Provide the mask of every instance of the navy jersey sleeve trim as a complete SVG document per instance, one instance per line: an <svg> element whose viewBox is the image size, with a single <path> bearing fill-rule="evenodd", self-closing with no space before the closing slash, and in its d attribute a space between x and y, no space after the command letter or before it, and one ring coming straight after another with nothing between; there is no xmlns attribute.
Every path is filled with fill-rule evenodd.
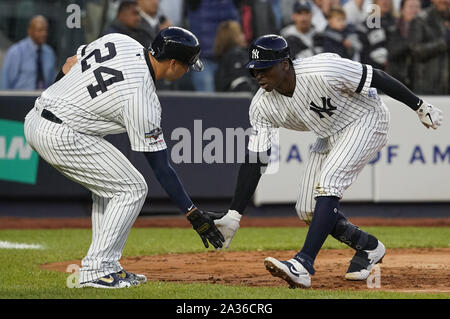
<svg viewBox="0 0 450 319"><path fill-rule="evenodd" d="M150 60L149 54L149 50L148 50L144 48L144 56L148 67L151 75L153 79L154 83L156 81L155 77L155 73Z"/></svg>
<svg viewBox="0 0 450 319"><path fill-rule="evenodd" d="M61 79L63 77L64 77L65 74L64 73L62 70L62 68L57 75L54 82L55 83Z"/></svg>
<svg viewBox="0 0 450 319"><path fill-rule="evenodd" d="M367 77L367 66L364 64L362 64L363 69L362 72L361 80L355 92L358 93L360 93L362 90L366 81Z"/></svg>

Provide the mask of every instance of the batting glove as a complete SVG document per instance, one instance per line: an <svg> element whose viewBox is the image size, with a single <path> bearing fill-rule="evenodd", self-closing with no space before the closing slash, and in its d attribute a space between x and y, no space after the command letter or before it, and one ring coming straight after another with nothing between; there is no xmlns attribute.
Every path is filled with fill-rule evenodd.
<svg viewBox="0 0 450 319"><path fill-rule="evenodd" d="M221 248L225 239L220 232L216 227L210 213L204 212L196 208L194 208L189 212L185 215L201 238L206 249L209 247L208 241L216 248Z"/></svg>
<svg viewBox="0 0 450 319"><path fill-rule="evenodd" d="M420 120L424 126L428 128L433 127L431 128L436 129L442 124L443 118L443 113L441 110L422 100L421 99L421 104L419 108L416 112L418 115Z"/></svg>
<svg viewBox="0 0 450 319"><path fill-rule="evenodd" d="M241 214L234 210L229 210L227 214L221 218L214 221L217 228L223 235L225 240L222 248L228 248L235 234L240 226L240 220L242 216Z"/></svg>

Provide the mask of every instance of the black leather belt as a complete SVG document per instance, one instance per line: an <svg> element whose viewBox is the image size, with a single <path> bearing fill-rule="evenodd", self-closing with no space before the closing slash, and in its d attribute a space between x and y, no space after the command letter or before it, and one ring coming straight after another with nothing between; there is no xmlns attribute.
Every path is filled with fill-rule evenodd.
<svg viewBox="0 0 450 319"><path fill-rule="evenodd" d="M42 110L41 116L46 119L55 123L60 124L62 123L62 120L60 119L55 115L51 112L45 109Z"/></svg>

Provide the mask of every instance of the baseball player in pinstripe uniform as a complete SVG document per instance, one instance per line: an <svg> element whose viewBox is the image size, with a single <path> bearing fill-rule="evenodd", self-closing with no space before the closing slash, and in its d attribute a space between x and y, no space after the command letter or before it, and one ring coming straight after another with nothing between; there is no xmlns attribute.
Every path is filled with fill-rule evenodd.
<svg viewBox="0 0 450 319"><path fill-rule="evenodd" d="M264 263L270 273L287 281L291 287L309 287L311 283L310 275L314 274L314 261L328 234L356 250L344 277L349 280L366 280L373 265L381 261L385 253L385 247L376 237L360 229L348 221L339 208L339 202L345 191L355 180L364 167L386 143L389 123L389 111L377 93L377 89L402 102L418 113L419 120L428 128L436 129L442 123L442 111L420 99L402 84L382 71L363 64L342 58L336 54L324 53L308 58L291 61L289 54L289 48L284 38L276 35L267 35L257 39L250 48L250 61L247 66L261 87L252 100L249 112L253 132L249 140L247 160L240 167L235 193L230 209L226 215L214 221L225 238L224 248L228 247L238 228L244 210L255 190L268 159L275 130L281 127L301 131L313 131L318 137L311 150L310 158L301 183L296 209L300 218L309 224L308 232L302 249L291 260L281 261L269 256Z"/></svg>
<svg viewBox="0 0 450 319"><path fill-rule="evenodd" d="M171 27L161 31L148 50L130 37L119 34L109 34L79 48L75 56L68 59L54 84L42 93L25 119L25 133L28 143L45 160L64 175L89 189L92 193L92 242L87 255L83 258L80 279L80 287L117 288L135 286L147 281L145 276L128 272L121 267L119 261L130 230L140 211L146 198L148 189L144 178L123 154L102 137L106 135L127 132L132 150L144 153L158 180L173 201L186 216L203 241L205 248L209 246L208 241L216 248L222 247L223 238L215 226L210 214L197 209L185 191L181 182L169 162L169 157L161 126L161 106L155 91L155 81L159 79L176 80L191 69L201 72L202 64L199 59L200 47L198 40L192 33L181 28Z"/></svg>

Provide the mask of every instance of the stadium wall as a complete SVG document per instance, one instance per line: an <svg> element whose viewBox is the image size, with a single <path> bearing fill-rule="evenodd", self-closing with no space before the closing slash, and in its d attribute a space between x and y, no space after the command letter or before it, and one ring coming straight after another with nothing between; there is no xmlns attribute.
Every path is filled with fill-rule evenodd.
<svg viewBox="0 0 450 319"><path fill-rule="evenodd" d="M159 96L163 108L162 125L165 138L175 160L173 164L189 193L193 198L228 203L233 194L243 141L235 136L250 127L248 120L248 107L252 96L248 94L210 94L190 92L161 92ZM391 112L391 125L388 144L371 164L365 168L357 182L349 189L344 200L348 203L405 203L424 202L450 204L450 126L446 123L437 131L425 129L410 109L387 97L383 97ZM72 210L56 204L61 201L85 203L90 201L90 195L87 190L64 177L35 154L27 144L23 135L23 118L32 107L39 92L0 92L0 200L3 204L26 203L36 201L47 203L52 202L55 211L65 210L69 216ZM311 133L280 130L280 141L272 156L273 166L278 174L268 174L263 177L254 198L254 205L291 204L295 202L301 175L308 156L308 149L314 139ZM149 202L167 201L167 195L155 180L152 172L142 154L131 151L126 133L107 137L109 141L119 148L144 175L149 185ZM449 96L429 96L424 99L442 108L446 115ZM42 209L38 214L52 214L51 209ZM190 148L190 154L185 153ZM83 207L82 211L89 212Z"/></svg>

